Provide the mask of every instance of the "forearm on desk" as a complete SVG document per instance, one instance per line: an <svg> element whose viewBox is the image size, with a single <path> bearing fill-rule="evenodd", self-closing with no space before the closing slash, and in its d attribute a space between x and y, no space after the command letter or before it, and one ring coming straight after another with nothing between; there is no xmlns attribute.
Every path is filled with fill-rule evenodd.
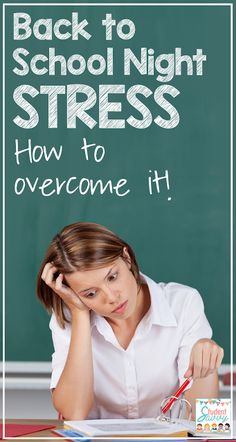
<svg viewBox="0 0 236 442"><path fill-rule="evenodd" d="M69 350L65 366L61 376L55 389L53 392L53 403L55 408L62 414L65 419L72 420L81 420L86 418L93 404L93 374L92 351L91 339L90 320L90 316L89 311L80 311L72 316L71 338Z"/></svg>
<svg viewBox="0 0 236 442"><path fill-rule="evenodd" d="M217 372L214 372L214 373L205 378L202 378L196 379L190 389L185 392L184 395L185 399L189 401L191 404L192 408L193 418L195 418L195 400L198 398L218 398L219 392L219 385L218 376Z"/></svg>

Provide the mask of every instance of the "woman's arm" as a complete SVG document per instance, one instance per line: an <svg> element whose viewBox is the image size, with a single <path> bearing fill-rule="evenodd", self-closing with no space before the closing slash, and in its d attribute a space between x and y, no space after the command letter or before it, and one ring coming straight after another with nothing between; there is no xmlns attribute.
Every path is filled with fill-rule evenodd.
<svg viewBox="0 0 236 442"><path fill-rule="evenodd" d="M218 380L218 376L217 372L214 372L206 378L196 379L193 383L192 387L184 393L184 397L191 403L192 407L192 417L195 418L195 399L200 398L218 398L219 390Z"/></svg>
<svg viewBox="0 0 236 442"><path fill-rule="evenodd" d="M189 366L185 373L185 377L189 377L192 376L193 382L191 388L184 393L185 398L192 404L193 418L195 411L195 399L200 398L217 398L219 393L218 376L217 371L221 364L224 353L223 349L220 347L212 340L204 338L196 342L192 349L190 357Z"/></svg>
<svg viewBox="0 0 236 442"><path fill-rule="evenodd" d="M52 394L54 406L62 415L65 419L72 420L81 420L86 418L93 404L93 375L92 352L91 338L90 315L90 311L82 302L78 295L69 287L64 282L64 276L61 274L55 278L54 276L58 269L51 263L47 263L42 273L42 278L45 282L65 303L70 308L72 321L71 332L71 337L69 349L66 362L62 373L55 389Z"/></svg>
<svg viewBox="0 0 236 442"><path fill-rule="evenodd" d="M91 340L90 321L90 315L89 311L82 311L76 310L72 312L72 325L70 346L65 366L57 385L53 393L53 402L54 406L63 416L66 420L81 420L86 419L93 403L93 375L92 352Z"/></svg>

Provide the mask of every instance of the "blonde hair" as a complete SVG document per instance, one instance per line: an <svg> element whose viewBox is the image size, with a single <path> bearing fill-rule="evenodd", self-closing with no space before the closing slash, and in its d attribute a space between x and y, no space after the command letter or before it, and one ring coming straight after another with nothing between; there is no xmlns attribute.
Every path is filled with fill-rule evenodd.
<svg viewBox="0 0 236 442"><path fill-rule="evenodd" d="M139 287L141 284L138 265L133 251L131 247L114 233L103 226L95 223L78 222L64 227L61 232L54 237L48 248L37 277L37 296L42 303L50 313L54 311L61 327L65 328L65 322L69 322L63 309L64 303L62 299L42 280L41 276L45 265L49 262L53 262L59 273L68 274L78 271L82 271L104 267L113 262L120 257L125 260L127 259L123 256L123 250L125 246L130 256L131 270Z"/></svg>

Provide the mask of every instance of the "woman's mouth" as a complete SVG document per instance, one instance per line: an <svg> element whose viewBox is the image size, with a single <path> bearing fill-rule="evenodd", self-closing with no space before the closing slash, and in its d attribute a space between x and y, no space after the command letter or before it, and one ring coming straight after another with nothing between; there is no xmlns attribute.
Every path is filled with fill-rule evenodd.
<svg viewBox="0 0 236 442"><path fill-rule="evenodd" d="M124 312L127 306L128 302L128 300L119 305L116 309L111 312L113 313L118 313L120 314Z"/></svg>

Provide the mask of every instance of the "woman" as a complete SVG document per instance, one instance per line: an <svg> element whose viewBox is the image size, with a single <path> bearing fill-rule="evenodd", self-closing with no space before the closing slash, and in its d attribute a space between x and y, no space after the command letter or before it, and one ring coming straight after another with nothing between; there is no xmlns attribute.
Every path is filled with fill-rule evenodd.
<svg viewBox="0 0 236 442"><path fill-rule="evenodd" d="M205 316L203 304L199 293L190 287L175 283L156 283L139 271L135 256L130 246L116 235L101 225L90 223L76 223L66 227L54 238L49 247L39 273L37 290L39 299L52 314L50 325L55 351L53 355L51 384L54 406L66 419L73 420L100 418L129 418L154 417L158 415L163 398L172 394L186 377L193 376L193 383L185 393L185 398L194 404L195 398L218 396L217 370L223 358L223 351L211 338L211 329Z"/></svg>

